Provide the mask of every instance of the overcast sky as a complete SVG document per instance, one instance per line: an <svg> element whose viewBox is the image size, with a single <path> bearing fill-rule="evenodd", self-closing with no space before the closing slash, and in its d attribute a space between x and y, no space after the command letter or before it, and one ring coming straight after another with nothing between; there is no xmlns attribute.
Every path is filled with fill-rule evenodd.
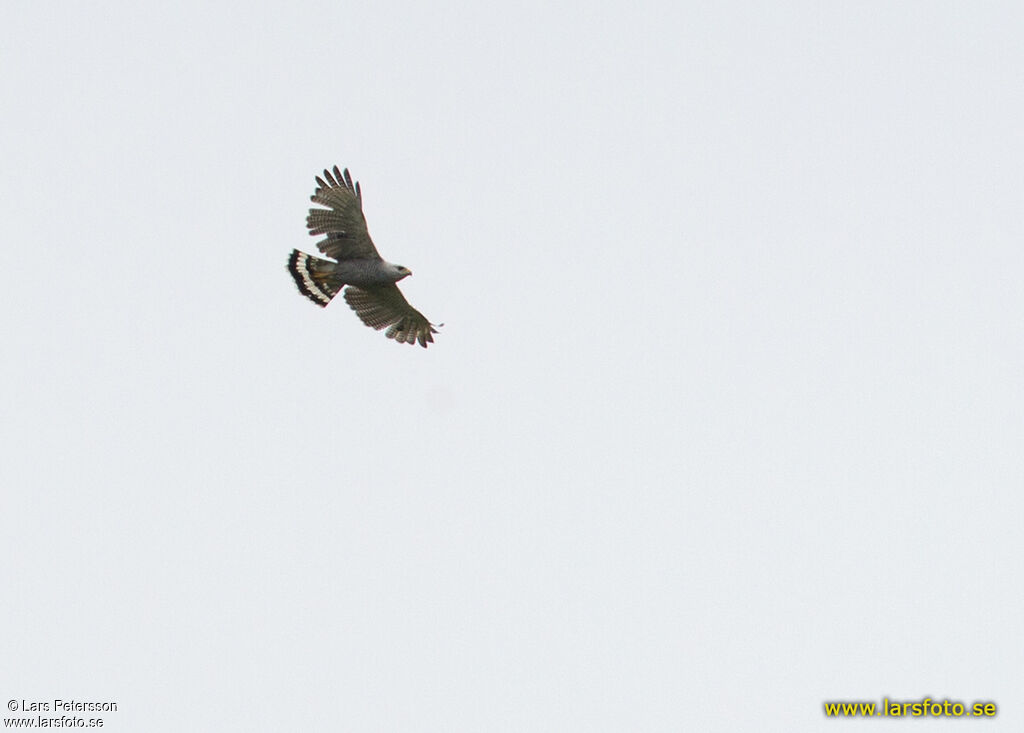
<svg viewBox="0 0 1024 733"><path fill-rule="evenodd" d="M824 700L941 699L999 704L985 730L1023 731L1024 291L1024 11L1018 2L272 3L9 3L0 35L0 400L0 572L0 700L117 701L108 731L579 731L904 730L912 721L827 721ZM337 163L361 182L369 230L384 258L413 269L401 289L442 330L429 350L396 344L362 325L341 299L322 311L299 294L284 267L291 248L317 251L304 226L315 174ZM929 719L929 732L966 724Z"/></svg>

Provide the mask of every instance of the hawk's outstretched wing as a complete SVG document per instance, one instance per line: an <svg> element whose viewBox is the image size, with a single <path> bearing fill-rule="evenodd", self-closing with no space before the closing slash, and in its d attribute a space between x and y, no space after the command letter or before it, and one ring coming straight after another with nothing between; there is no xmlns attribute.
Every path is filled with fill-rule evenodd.
<svg viewBox="0 0 1024 733"><path fill-rule="evenodd" d="M389 338L401 343L413 344L417 342L424 348L433 341L432 334L438 332L428 320L408 303L395 284L385 286L366 288L350 286L345 289L343 298L365 324L377 330L389 327L385 335Z"/></svg>
<svg viewBox="0 0 1024 733"><path fill-rule="evenodd" d="M361 204L361 191L358 183L353 185L348 169L342 173L336 165L332 172L324 169L324 178L316 177L318 187L311 197L313 202L329 207L328 209L310 208L307 220L310 235L328 235L316 245L321 252L338 260L357 259L381 259L369 235Z"/></svg>

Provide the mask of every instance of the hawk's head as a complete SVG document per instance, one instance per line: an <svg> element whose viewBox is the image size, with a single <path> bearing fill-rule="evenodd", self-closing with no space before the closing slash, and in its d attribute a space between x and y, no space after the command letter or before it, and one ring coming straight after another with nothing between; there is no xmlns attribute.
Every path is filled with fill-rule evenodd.
<svg viewBox="0 0 1024 733"><path fill-rule="evenodd" d="M390 263L386 263L386 266L396 282L412 274L411 270L403 266Z"/></svg>

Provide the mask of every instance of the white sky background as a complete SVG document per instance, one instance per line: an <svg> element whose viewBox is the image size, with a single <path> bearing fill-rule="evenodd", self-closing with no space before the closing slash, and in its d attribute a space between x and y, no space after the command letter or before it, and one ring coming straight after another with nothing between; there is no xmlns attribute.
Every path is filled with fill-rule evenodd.
<svg viewBox="0 0 1024 733"><path fill-rule="evenodd" d="M0 36L0 289L2 437L0 700L117 700L107 731L784 730L903 730L910 721L825 721L824 699L995 700L1001 711L985 730L1021 730L1022 572L1024 237L1024 14L1019 3L718 3L445 5L337 3L10 4ZM322 312L298 294L283 265L292 247L316 251L304 225L315 173L337 162L361 181L370 231L384 257L414 270L401 289L442 331L429 351L397 345L359 323L341 300ZM929 731L963 727L963 721L929 720Z"/></svg>

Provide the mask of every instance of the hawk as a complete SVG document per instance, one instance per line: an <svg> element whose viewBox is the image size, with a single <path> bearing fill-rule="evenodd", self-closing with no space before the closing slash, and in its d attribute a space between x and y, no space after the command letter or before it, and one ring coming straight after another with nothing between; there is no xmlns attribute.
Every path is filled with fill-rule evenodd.
<svg viewBox="0 0 1024 733"><path fill-rule="evenodd" d="M408 303L395 283L412 274L406 267L383 261L369 236L362 208L361 188L358 182L354 186L348 169L341 171L335 165L332 172L324 169L323 178L316 176L317 187L310 200L327 208L311 208L306 222L311 236L326 235L317 245L320 252L337 261L315 257L295 249L289 257L287 267L301 293L323 308L344 288L344 299L364 324L378 330L387 328L385 335L399 343L427 345L433 342L432 334L438 333L434 325Z"/></svg>

